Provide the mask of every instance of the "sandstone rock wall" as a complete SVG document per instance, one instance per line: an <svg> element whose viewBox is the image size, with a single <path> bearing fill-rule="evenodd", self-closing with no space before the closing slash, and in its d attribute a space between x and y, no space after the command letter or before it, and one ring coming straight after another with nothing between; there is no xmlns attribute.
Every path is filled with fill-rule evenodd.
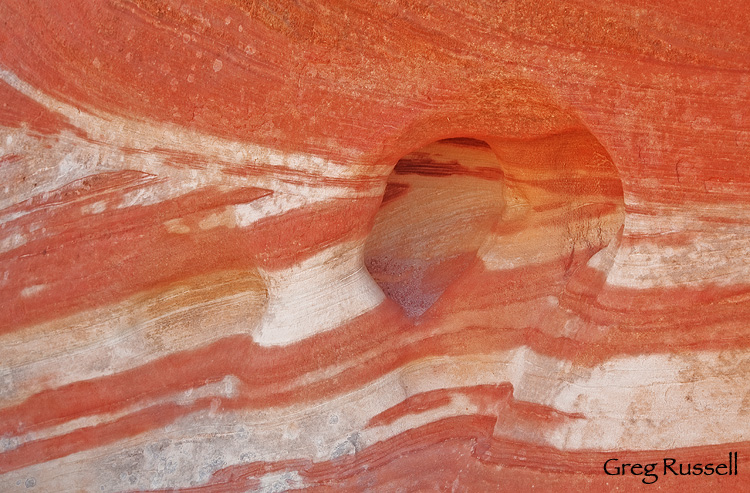
<svg viewBox="0 0 750 493"><path fill-rule="evenodd" d="M750 9L745 2L592 0L550 1L165 1L3 0L0 4L0 491L80 491L629 491L643 486L645 475L606 475L605 460L647 464L671 456L685 463L727 462L730 451L739 455L738 475L660 476L652 487L667 491L745 491L742 459L750 455Z"/></svg>

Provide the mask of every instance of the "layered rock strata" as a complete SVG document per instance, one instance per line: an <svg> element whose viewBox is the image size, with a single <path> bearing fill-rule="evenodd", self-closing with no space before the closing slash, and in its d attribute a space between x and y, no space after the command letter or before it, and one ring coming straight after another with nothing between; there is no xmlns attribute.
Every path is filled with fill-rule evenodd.
<svg viewBox="0 0 750 493"><path fill-rule="evenodd" d="M627 491L644 486L642 473L606 474L604 462L659 464L665 456L686 464L724 462L736 451L735 474L679 476L661 470L652 488L667 491L744 491L743 458L750 456L750 11L738 2L653 1L321 2L4 0L0 5L0 490L5 491L495 491Z"/></svg>

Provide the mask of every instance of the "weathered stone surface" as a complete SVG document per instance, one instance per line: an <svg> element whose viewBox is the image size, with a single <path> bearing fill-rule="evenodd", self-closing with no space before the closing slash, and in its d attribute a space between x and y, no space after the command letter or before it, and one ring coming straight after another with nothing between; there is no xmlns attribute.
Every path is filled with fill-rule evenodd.
<svg viewBox="0 0 750 493"><path fill-rule="evenodd" d="M648 1L323 1L0 1L0 491L55 491L338 491L627 491L643 486L644 475L607 476L604 461L660 463L654 490L745 491L750 437L750 9L744 2ZM685 463L727 463L730 452L739 452L739 475L674 477L661 469L663 456Z"/></svg>

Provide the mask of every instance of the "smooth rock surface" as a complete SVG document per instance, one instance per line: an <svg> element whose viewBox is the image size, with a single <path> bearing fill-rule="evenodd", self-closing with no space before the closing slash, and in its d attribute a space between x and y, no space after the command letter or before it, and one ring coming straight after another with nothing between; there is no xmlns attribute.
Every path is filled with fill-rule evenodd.
<svg viewBox="0 0 750 493"><path fill-rule="evenodd" d="M605 0L414 1L66 0L0 1L0 491L579 491L748 491L750 433L750 8L745 1ZM660 464L665 456L686 464L727 462L730 452L738 453L738 475L671 476ZM607 475L603 465L610 457L626 463L659 463L655 483L645 487L646 475Z"/></svg>

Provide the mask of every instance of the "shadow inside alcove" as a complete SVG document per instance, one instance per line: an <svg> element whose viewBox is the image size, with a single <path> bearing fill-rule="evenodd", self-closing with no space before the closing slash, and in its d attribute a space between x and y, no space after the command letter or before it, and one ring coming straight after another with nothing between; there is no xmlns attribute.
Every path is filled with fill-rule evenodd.
<svg viewBox="0 0 750 493"><path fill-rule="evenodd" d="M476 253L500 216L503 206L503 175L493 151L486 142L468 138L439 140L400 159L389 176L383 200L365 249L365 264L372 276L387 296L400 304L409 316L418 317L434 304L443 292L476 258Z"/></svg>

